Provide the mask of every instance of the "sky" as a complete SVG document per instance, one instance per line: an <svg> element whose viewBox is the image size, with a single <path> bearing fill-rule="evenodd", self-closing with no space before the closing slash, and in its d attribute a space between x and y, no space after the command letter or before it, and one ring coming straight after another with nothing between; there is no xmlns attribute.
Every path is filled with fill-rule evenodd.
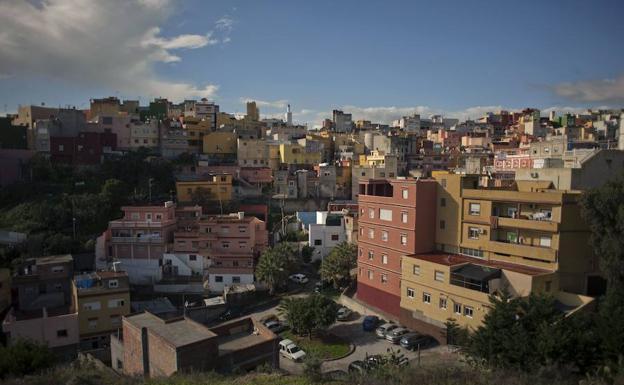
<svg viewBox="0 0 624 385"><path fill-rule="evenodd" d="M218 103L224 112L243 113L246 100L256 100L264 117L282 116L288 102L292 105L294 121L316 126L336 108L353 113L355 119L367 119L387 123L404 115L440 113L450 117L475 118L488 111L534 107L544 110L575 111L589 107L624 107L624 0L441 0L435 1L413 0L313 0L0 0L0 114L16 111L19 104L70 105L86 109L90 98L110 96L141 100L143 105L156 96L176 101L205 97Z"/></svg>

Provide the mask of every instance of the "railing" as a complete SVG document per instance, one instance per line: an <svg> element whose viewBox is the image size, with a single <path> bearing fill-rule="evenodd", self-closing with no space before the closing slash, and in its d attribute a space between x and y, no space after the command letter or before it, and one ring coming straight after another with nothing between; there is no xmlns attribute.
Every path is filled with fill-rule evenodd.
<svg viewBox="0 0 624 385"><path fill-rule="evenodd" d="M133 236L124 237L114 236L110 239L114 242L129 243L164 243L165 239L161 237L131 237Z"/></svg>
<svg viewBox="0 0 624 385"><path fill-rule="evenodd" d="M476 282L472 281L465 277L458 274L451 273L450 280L450 284L468 289L477 291L489 294L489 282Z"/></svg>

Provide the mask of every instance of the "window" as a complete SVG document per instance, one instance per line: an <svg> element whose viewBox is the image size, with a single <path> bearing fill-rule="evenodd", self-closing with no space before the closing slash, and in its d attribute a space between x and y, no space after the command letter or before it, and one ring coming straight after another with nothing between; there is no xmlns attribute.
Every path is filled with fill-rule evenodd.
<svg viewBox="0 0 624 385"><path fill-rule="evenodd" d="M246 229L247 230L245 226L239 226L238 229L239 229L239 233L246 233Z"/></svg>
<svg viewBox="0 0 624 385"><path fill-rule="evenodd" d="M482 250L467 248L462 248L464 247L460 248L460 254L470 256L479 258L483 258L483 252Z"/></svg>
<svg viewBox="0 0 624 385"><path fill-rule="evenodd" d="M117 359L116 362L117 370L122 370L123 368L123 362L119 359Z"/></svg>
<svg viewBox="0 0 624 385"><path fill-rule="evenodd" d="M404 199L408 199L408 191L407 189L403 189L402 192L402 198Z"/></svg>
<svg viewBox="0 0 624 385"><path fill-rule="evenodd" d="M401 219L402 223L408 223L408 213L406 212L402 212L401 215Z"/></svg>
<svg viewBox="0 0 624 385"><path fill-rule="evenodd" d="M162 214L156 214L156 220L158 221L162 220Z"/></svg>
<svg viewBox="0 0 624 385"><path fill-rule="evenodd" d="M241 282L241 280L240 276L233 276L232 279L232 283L237 284Z"/></svg>
<svg viewBox="0 0 624 385"><path fill-rule="evenodd" d="M447 299L443 297L442 296L439 300L439 308L442 309L446 310L447 308Z"/></svg>
<svg viewBox="0 0 624 385"><path fill-rule="evenodd" d="M407 234L401 234L401 245L407 245Z"/></svg>
<svg viewBox="0 0 624 385"><path fill-rule="evenodd" d="M420 266L418 265L413 265L413 274L419 276L420 274Z"/></svg>
<svg viewBox="0 0 624 385"><path fill-rule="evenodd" d="M232 261L232 266L234 267L238 267L239 265L239 261Z"/></svg>
<svg viewBox="0 0 624 385"><path fill-rule="evenodd" d="M473 307L469 306L464 306L464 315L469 318L473 318Z"/></svg>
<svg viewBox="0 0 624 385"><path fill-rule="evenodd" d="M447 180L445 179L441 179L441 186L444 188L446 188L447 184Z"/></svg>
<svg viewBox="0 0 624 385"><path fill-rule="evenodd" d="M392 210L388 209L379 209L379 219L381 220L388 221L392 221Z"/></svg>
<svg viewBox="0 0 624 385"><path fill-rule="evenodd" d="M332 234L331 236L331 240L334 241L339 241L339 235L337 234Z"/></svg>
<svg viewBox="0 0 624 385"><path fill-rule="evenodd" d="M369 280L372 280L374 276L373 272L372 270L368 270L368 276Z"/></svg>
<svg viewBox="0 0 624 385"><path fill-rule="evenodd" d="M229 242L222 242L222 248L229 248Z"/></svg>
<svg viewBox="0 0 624 385"><path fill-rule="evenodd" d="M431 295L428 293L423 293L423 302L429 304L431 303Z"/></svg>
<svg viewBox="0 0 624 385"><path fill-rule="evenodd" d="M195 261L197 260L197 256L194 254L190 254L189 256L189 260L191 261Z"/></svg>
<svg viewBox="0 0 624 385"><path fill-rule="evenodd" d="M414 298L415 296L415 290L413 288L409 288L408 286L407 291L407 297L410 298Z"/></svg>
<svg viewBox="0 0 624 385"><path fill-rule="evenodd" d="M108 283L108 287L111 288L117 288L119 285L119 281L115 279L113 280L109 280Z"/></svg>
<svg viewBox="0 0 624 385"><path fill-rule="evenodd" d="M479 237L480 229L475 227L469 227L468 230L468 235L469 239L479 239Z"/></svg>
<svg viewBox="0 0 624 385"><path fill-rule="evenodd" d="M439 228L442 230L446 229L445 228L445 220L440 220L439 224Z"/></svg>
<svg viewBox="0 0 624 385"><path fill-rule="evenodd" d="M146 220L150 221L152 218L152 214L150 213L146 213Z"/></svg>
<svg viewBox="0 0 624 385"><path fill-rule="evenodd" d="M132 213L131 215L131 219L135 220L139 220L140 218L140 214L138 213Z"/></svg>
<svg viewBox="0 0 624 385"><path fill-rule="evenodd" d="M369 250L368 254L368 258L369 260L373 260L374 256L374 252L371 250Z"/></svg>
<svg viewBox="0 0 624 385"><path fill-rule="evenodd" d="M247 242L245 241L239 241L239 249L243 249L247 247Z"/></svg>
<svg viewBox="0 0 624 385"><path fill-rule="evenodd" d="M101 309L101 305L99 301L94 301L96 302L92 302L84 303L83 306L83 310L88 311L96 310L100 310Z"/></svg>
<svg viewBox="0 0 624 385"><path fill-rule="evenodd" d="M63 152L64 150L64 145L59 145L58 148L59 152Z"/></svg>
<svg viewBox="0 0 624 385"><path fill-rule="evenodd" d="M446 200L445 198L441 198L440 201L440 206L442 207L446 207Z"/></svg>
<svg viewBox="0 0 624 385"><path fill-rule="evenodd" d="M61 330L57 330L57 337L62 338L68 337L68 333L67 329L59 329Z"/></svg>
<svg viewBox="0 0 624 385"><path fill-rule="evenodd" d="M115 308L124 306L125 301L122 299L113 299L108 301L108 308Z"/></svg>
<svg viewBox="0 0 624 385"><path fill-rule="evenodd" d="M319 246L322 245L322 240L320 239L316 239L315 241L314 239L314 244L315 246Z"/></svg>
<svg viewBox="0 0 624 385"><path fill-rule="evenodd" d="M88 319L88 328L91 329L96 329L97 327L98 322L98 318L92 318Z"/></svg>
<svg viewBox="0 0 624 385"><path fill-rule="evenodd" d="M64 272L64 267L62 266L55 266L53 267L52 268L52 273L60 273Z"/></svg>
<svg viewBox="0 0 624 385"><path fill-rule="evenodd" d="M358 250L358 255L361 256L363 255L363 250L364 249L360 248Z"/></svg>
<svg viewBox="0 0 624 385"><path fill-rule="evenodd" d="M368 234L368 235L370 239L374 239L374 229L369 229Z"/></svg>
<svg viewBox="0 0 624 385"><path fill-rule="evenodd" d="M222 226L221 228L221 232L224 234L228 234L230 229L229 228L228 226Z"/></svg>
<svg viewBox="0 0 624 385"><path fill-rule="evenodd" d="M215 282L220 283L224 282L223 281L223 276L215 276Z"/></svg>
<svg viewBox="0 0 624 385"><path fill-rule="evenodd" d="M110 318L111 325L114 327L118 327L121 326L121 316L117 315L111 315Z"/></svg>
<svg viewBox="0 0 624 385"><path fill-rule="evenodd" d="M382 230L381 234L381 238L383 242L384 241L387 242L388 240L388 232L384 230Z"/></svg>
<svg viewBox="0 0 624 385"><path fill-rule="evenodd" d="M454 313L456 314L460 314L461 316L461 311L462 307L461 304L457 303L455 303L454 306Z"/></svg>
<svg viewBox="0 0 624 385"><path fill-rule="evenodd" d="M387 283L387 274L381 274L381 283L383 284Z"/></svg>
<svg viewBox="0 0 624 385"><path fill-rule="evenodd" d="M469 206L469 215L478 216L480 215L480 203L470 203Z"/></svg>
<svg viewBox="0 0 624 385"><path fill-rule="evenodd" d="M540 239L540 246L543 247L551 247L551 237L545 236L541 236Z"/></svg>
<svg viewBox="0 0 624 385"><path fill-rule="evenodd" d="M437 271L434 272L434 277L435 281L442 282L444 282L444 272L435 270Z"/></svg>
<svg viewBox="0 0 624 385"><path fill-rule="evenodd" d="M371 208L370 207L368 211L369 213L369 218L374 219L375 215L374 217L375 210Z"/></svg>
<svg viewBox="0 0 624 385"><path fill-rule="evenodd" d="M382 264L388 264L388 258L386 254L382 254L381 258L382 262Z"/></svg>

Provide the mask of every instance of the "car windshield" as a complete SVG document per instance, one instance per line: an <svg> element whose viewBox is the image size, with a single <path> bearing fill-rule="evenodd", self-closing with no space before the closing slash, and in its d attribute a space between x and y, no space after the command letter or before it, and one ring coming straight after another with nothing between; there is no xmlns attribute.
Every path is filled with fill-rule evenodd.
<svg viewBox="0 0 624 385"><path fill-rule="evenodd" d="M300 351L299 347L295 346L293 346L289 348L290 353L295 353L299 351Z"/></svg>

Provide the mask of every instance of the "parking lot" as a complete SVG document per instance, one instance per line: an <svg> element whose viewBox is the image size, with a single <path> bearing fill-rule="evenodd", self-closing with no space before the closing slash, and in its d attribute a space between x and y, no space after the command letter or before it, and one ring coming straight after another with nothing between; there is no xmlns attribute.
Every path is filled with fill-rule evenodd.
<svg viewBox="0 0 624 385"><path fill-rule="evenodd" d="M386 354L389 347L404 354L411 364L417 362L418 358L418 352L410 351L376 336L375 332L366 332L362 330L362 321L365 316L354 314L352 320L344 322L337 322L328 329L328 332L335 335L343 338L351 343L355 346L354 352L348 356L344 358L332 361L323 362L322 367L322 372L327 372L336 370L347 371L350 363L356 360L364 360L367 355ZM280 367L289 372L295 374L299 374L303 372L303 364L294 362L284 357L280 357ZM425 360L428 356L437 355L443 355L447 354L447 349L438 345L421 350L421 359Z"/></svg>

